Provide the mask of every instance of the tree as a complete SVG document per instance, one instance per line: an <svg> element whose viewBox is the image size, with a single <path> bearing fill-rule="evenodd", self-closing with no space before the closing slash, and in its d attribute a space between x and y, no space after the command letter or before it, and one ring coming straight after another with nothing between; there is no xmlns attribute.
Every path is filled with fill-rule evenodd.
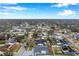
<svg viewBox="0 0 79 59"><path fill-rule="evenodd" d="M18 36L14 39L18 41L16 42L22 42L22 41L24 38L24 36Z"/></svg>
<svg viewBox="0 0 79 59"><path fill-rule="evenodd" d="M37 37L37 32L34 32L32 36L33 38L37 38L38 36Z"/></svg>

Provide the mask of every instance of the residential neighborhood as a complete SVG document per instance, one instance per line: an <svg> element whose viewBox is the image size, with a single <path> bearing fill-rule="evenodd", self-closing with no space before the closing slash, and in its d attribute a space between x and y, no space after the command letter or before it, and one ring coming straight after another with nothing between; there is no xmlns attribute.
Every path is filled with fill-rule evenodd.
<svg viewBox="0 0 79 59"><path fill-rule="evenodd" d="M26 21L27 22L23 21L25 22L20 22L20 24L15 23L17 24L15 24L9 23L1 25L0 26L1 27L0 30L1 28L0 33L0 56L78 56L79 54L79 29L78 31L79 26L76 24L63 24L63 25L55 23L40 22L36 23L37 22L32 23L32 20L30 23Z"/></svg>

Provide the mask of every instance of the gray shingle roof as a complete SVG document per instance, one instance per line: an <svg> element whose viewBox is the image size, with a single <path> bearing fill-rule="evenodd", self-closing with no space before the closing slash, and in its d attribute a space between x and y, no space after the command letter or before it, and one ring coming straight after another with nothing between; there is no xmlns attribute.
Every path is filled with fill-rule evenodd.
<svg viewBox="0 0 79 59"><path fill-rule="evenodd" d="M34 50L34 55L47 55L48 53L48 47L46 46L39 45L35 47Z"/></svg>

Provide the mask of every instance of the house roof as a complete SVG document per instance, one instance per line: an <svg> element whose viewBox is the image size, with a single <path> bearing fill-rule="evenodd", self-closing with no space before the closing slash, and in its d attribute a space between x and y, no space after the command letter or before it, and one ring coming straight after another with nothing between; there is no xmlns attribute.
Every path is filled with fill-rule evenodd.
<svg viewBox="0 0 79 59"><path fill-rule="evenodd" d="M8 49L10 45L5 45L0 47L0 51L4 52L8 50L6 49Z"/></svg>
<svg viewBox="0 0 79 59"><path fill-rule="evenodd" d="M35 47L34 50L34 54L38 52L39 55L44 54L42 53L47 54L48 54L48 47L46 46L39 45Z"/></svg>
<svg viewBox="0 0 79 59"><path fill-rule="evenodd" d="M15 43L17 41L15 40L10 38L7 42L8 43Z"/></svg>
<svg viewBox="0 0 79 59"><path fill-rule="evenodd" d="M37 44L41 44L40 43L42 44L47 41L44 40L42 39L39 40L35 40L36 45Z"/></svg>
<svg viewBox="0 0 79 59"><path fill-rule="evenodd" d="M13 45L9 48L9 49L14 52L18 52L19 48L20 50L21 45L19 44L15 44Z"/></svg>

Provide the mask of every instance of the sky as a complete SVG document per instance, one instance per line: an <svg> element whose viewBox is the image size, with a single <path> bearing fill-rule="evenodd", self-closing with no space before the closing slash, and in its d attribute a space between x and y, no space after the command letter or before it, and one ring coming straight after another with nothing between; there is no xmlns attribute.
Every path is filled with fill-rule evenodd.
<svg viewBox="0 0 79 59"><path fill-rule="evenodd" d="M0 19L79 19L79 3L0 3Z"/></svg>

